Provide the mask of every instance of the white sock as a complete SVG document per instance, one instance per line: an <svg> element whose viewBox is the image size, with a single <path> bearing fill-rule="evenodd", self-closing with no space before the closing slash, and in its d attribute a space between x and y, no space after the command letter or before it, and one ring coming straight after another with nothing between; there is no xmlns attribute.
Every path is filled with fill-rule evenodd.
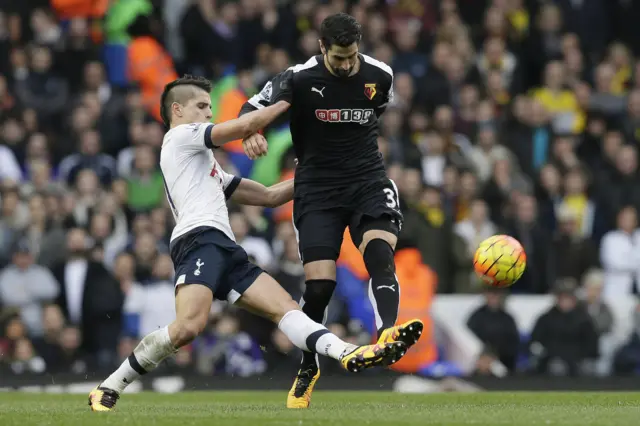
<svg viewBox="0 0 640 426"><path fill-rule="evenodd" d="M334 359L339 360L343 354L350 352L358 346L345 342L335 335L336 334L328 333L321 336L316 343L316 352Z"/></svg>
<svg viewBox="0 0 640 426"><path fill-rule="evenodd" d="M175 352L175 348L171 342L168 331L168 327L164 327L145 336L132 353L121 365L121 366L104 381L101 386L122 393L127 386L142 375L154 369L166 358Z"/></svg>
<svg viewBox="0 0 640 426"><path fill-rule="evenodd" d="M285 314L278 325L279 329L285 334L294 345L303 350L313 352L336 359L340 359L340 357L347 349L352 350L356 346L346 343L328 331L325 327L311 320L306 314L299 310L292 310ZM311 345L314 347L307 347Z"/></svg>

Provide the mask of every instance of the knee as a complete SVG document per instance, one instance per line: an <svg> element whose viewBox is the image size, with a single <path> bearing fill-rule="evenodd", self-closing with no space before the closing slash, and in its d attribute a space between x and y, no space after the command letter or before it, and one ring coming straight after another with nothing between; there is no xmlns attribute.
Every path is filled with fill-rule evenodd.
<svg viewBox="0 0 640 426"><path fill-rule="evenodd" d="M364 255L364 254L371 243L377 240L384 241L390 246L394 251L397 243L397 237L394 233L382 230L376 229L372 229L367 231L366 231L362 237L362 241L358 247L360 252Z"/></svg>
<svg viewBox="0 0 640 426"><path fill-rule="evenodd" d="M324 308L330 301L336 286L336 280L321 279L319 280L307 280L303 297L305 303L315 303L320 305Z"/></svg>
<svg viewBox="0 0 640 426"><path fill-rule="evenodd" d="M205 329L209 316L201 315L198 317L179 319L174 322L174 335L172 339L176 347L180 347L190 343Z"/></svg>
<svg viewBox="0 0 640 426"><path fill-rule="evenodd" d="M307 280L331 280L335 281L336 277L336 260L316 260L304 264L304 268L305 276Z"/></svg>
<svg viewBox="0 0 640 426"><path fill-rule="evenodd" d="M391 244L385 239L376 238L371 240L370 240L364 249L363 258L368 271L371 275L375 271L388 271L395 272L394 250Z"/></svg>

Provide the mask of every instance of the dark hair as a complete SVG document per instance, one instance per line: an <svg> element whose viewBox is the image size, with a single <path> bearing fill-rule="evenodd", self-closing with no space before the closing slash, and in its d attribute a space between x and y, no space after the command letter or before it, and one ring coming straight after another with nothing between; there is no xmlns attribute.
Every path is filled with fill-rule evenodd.
<svg viewBox="0 0 640 426"><path fill-rule="evenodd" d="M170 124L170 111L171 105L175 102L185 102L181 99L179 101L172 91L175 88L179 86L195 86L209 93L212 88L211 82L204 77L194 76L187 74L182 77L167 84L161 96L161 109L160 113L164 124L168 127Z"/></svg>
<svg viewBox="0 0 640 426"><path fill-rule="evenodd" d="M328 50L333 45L337 45L341 47L347 47L354 43L359 43L362 36L362 31L361 26L354 17L345 13L338 13L327 17L322 22L320 30L320 37L324 47Z"/></svg>

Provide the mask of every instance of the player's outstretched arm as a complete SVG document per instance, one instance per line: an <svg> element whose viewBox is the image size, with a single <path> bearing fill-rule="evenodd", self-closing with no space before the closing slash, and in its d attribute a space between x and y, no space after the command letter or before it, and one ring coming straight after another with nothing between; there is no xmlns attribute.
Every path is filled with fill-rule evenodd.
<svg viewBox="0 0 640 426"><path fill-rule="evenodd" d="M294 188L294 180L290 179L271 186L267 187L258 182L248 179L242 179L231 196L232 200L240 204L260 206L274 208L282 205L292 200Z"/></svg>
<svg viewBox="0 0 640 426"><path fill-rule="evenodd" d="M270 123L291 106L287 101L279 101L274 104L256 111L251 112L236 119L231 120L215 125L211 130L211 141L214 146L220 146L228 142L239 139L243 139L252 135Z"/></svg>

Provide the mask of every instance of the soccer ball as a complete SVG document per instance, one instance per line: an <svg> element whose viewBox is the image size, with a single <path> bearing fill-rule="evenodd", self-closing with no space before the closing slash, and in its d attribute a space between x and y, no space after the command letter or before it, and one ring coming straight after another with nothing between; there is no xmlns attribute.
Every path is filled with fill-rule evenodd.
<svg viewBox="0 0 640 426"><path fill-rule="evenodd" d="M507 287L513 285L522 275L526 266L526 254L521 244L516 239L506 235L495 235L483 241L475 252L473 264L475 272L485 284L495 287Z"/></svg>

